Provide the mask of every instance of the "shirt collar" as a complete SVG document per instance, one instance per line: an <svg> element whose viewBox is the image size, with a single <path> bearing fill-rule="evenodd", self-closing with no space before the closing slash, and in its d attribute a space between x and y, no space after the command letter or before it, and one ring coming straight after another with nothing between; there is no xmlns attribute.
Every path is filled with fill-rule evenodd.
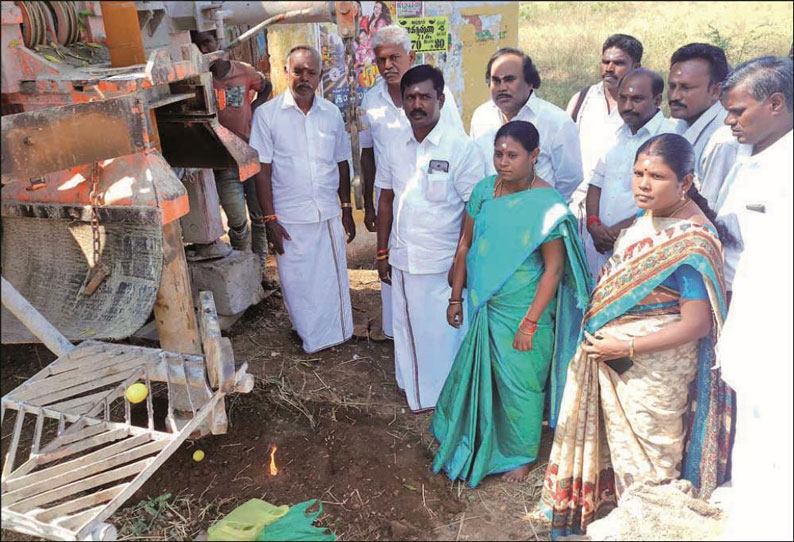
<svg viewBox="0 0 794 542"><path fill-rule="evenodd" d="M293 107L302 113L302 110L298 106L291 91L288 87L283 93L284 97L282 101L281 108L286 109ZM315 94L312 104L310 108L309 112L322 107L320 97Z"/></svg>
<svg viewBox="0 0 794 542"><path fill-rule="evenodd" d="M434 146L439 146L444 132L444 126L439 117L439 120L432 130L425 138L422 143L429 141ZM406 144L413 142L420 144L416 139L412 129L409 123L406 133Z"/></svg>
<svg viewBox="0 0 794 542"><path fill-rule="evenodd" d="M792 141L794 138L792 129L787 132L787 133L776 141L766 149L756 155L752 156L752 160L756 162L762 162L768 159L772 160L776 159L777 155L784 153L789 156L788 160L791 160L791 155ZM750 149L750 153L752 153L752 147L748 145Z"/></svg>
<svg viewBox="0 0 794 542"><path fill-rule="evenodd" d="M665 119L664 114L660 108L655 115L638 130L636 134L632 134L629 126L624 122L618 130L618 133L623 135L628 138L649 135L656 135Z"/></svg>
<svg viewBox="0 0 794 542"><path fill-rule="evenodd" d="M397 109L402 109L395 105L388 91L388 86L386 82L385 78L381 77L378 83L379 87L377 91L381 96L382 100L391 107Z"/></svg>
<svg viewBox="0 0 794 542"><path fill-rule="evenodd" d="M518 119L518 118L525 109L531 117L536 116L540 106L540 99L537 95L534 89L533 89L529 97L522 107L513 119L514 120ZM492 97L490 101L492 107L500 117L504 124L505 118L504 114L495 102L494 102Z"/></svg>
<svg viewBox="0 0 794 542"><path fill-rule="evenodd" d="M695 141L700 133L719 115L725 111L719 100L713 104L713 105L703 112L697 120L690 126L686 127L682 135L691 142Z"/></svg>

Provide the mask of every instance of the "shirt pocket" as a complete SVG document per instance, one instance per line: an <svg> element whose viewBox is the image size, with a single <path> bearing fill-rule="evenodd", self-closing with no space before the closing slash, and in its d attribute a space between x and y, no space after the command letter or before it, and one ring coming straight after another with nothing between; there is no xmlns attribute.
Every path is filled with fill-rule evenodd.
<svg viewBox="0 0 794 542"><path fill-rule="evenodd" d="M434 172L426 174L427 184L426 197L429 202L443 202L447 200L450 181L450 175L446 172Z"/></svg>
<svg viewBox="0 0 794 542"><path fill-rule="evenodd" d="M317 145L317 158L321 161L329 163L335 163L335 149L337 136L335 128L328 123L321 123L314 139Z"/></svg>

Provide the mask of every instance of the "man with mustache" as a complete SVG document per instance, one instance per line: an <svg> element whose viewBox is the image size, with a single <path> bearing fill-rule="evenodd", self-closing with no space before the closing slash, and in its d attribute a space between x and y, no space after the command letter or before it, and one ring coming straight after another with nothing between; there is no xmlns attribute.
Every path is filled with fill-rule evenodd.
<svg viewBox="0 0 794 542"><path fill-rule="evenodd" d="M792 522L758 521L760 517L789 517L793 496L788 490L777 493L770 500L759 496L768 494L770 483L792 479L792 367L790 355L792 320L792 201L794 108L792 62L789 58L761 57L737 66L723 83L722 102L728 113L725 121L742 147L722 189L718 220L723 221L740 244L724 248L726 287L733 292L728 313L717 347L722 378L736 391L736 436L732 459L731 493L734 499L721 505L729 514L722 540L792 540Z"/></svg>
<svg viewBox="0 0 794 542"><path fill-rule="evenodd" d="M477 108L471 118L470 135L481 150L488 175L495 174L492 158L495 134L502 125L511 120L522 120L530 122L537 128L540 136L540 155L537 161L537 174L554 187L568 202L583 178L580 148L576 126L571 119L562 109L538 97L535 91L541 84L541 78L530 57L520 50L512 48L501 48L492 55L487 65L485 74L492 98Z"/></svg>
<svg viewBox="0 0 794 542"><path fill-rule="evenodd" d="M475 145L464 133L440 121L441 109L445 108L444 79L441 71L428 65L419 65L408 70L401 79L402 105L411 126L383 149L377 172L376 185L380 190L377 220L378 246L376 258L380 280L391 284L396 374L398 385L405 392L409 407L415 412L433 409L466 330L453 328L447 324L446 309L451 300L463 304L463 299L450 300L451 289L447 277L457 246L466 204L473 188L485 175L484 165Z"/></svg>
<svg viewBox="0 0 794 542"><path fill-rule="evenodd" d="M409 122L402 108L402 97L400 91L400 81L404 73L414 64L415 58L408 32L400 25L389 25L378 29L372 41L376 62L381 78L365 95L361 104L368 128L360 133L361 160L364 189L365 212L364 225L370 231L376 231L375 219L376 209L373 200L373 188L376 174L384 148L400 137L401 131L409 128ZM453 95L446 86L444 90L445 105L441 111L439 122L463 133L464 129ZM386 338L392 338L391 295L390 285L381 282L382 320L382 331ZM370 337L377 340L379 336L378 330L370 330Z"/></svg>
<svg viewBox="0 0 794 542"><path fill-rule="evenodd" d="M256 176L257 193L264 215L262 219L275 252L284 301L294 328L302 340L304 351L311 353L342 343L351 337L353 326L344 237L346 231L348 244L355 236L355 224L353 220L348 161L351 157L351 147L340 110L334 104L315 94L321 75L321 55L311 46L298 45L288 53L286 69L288 89L255 112L249 144L258 151L262 169Z"/></svg>
<svg viewBox="0 0 794 542"><path fill-rule="evenodd" d="M714 208L718 194L726 176L735 161L738 145L724 121L727 115L719 100L721 85L728 73L729 68L724 51L714 45L699 43L691 43L680 48L672 55L667 94L671 117L679 120L677 131L693 145L695 152L695 182L700 192L706 199L710 207Z"/></svg>
<svg viewBox="0 0 794 542"><path fill-rule="evenodd" d="M618 89L618 110L624 123L616 132L616 142L599 160L590 179L586 197L587 229L590 235L583 240L590 270L594 277L598 277L602 267L611 255L614 243L620 231L631 223L638 211L631 187L635 155L640 146L651 137L663 133L675 133L676 122L665 118L660 108L665 83L659 74L644 68L639 68L628 72L620 81Z"/></svg>
<svg viewBox="0 0 794 542"><path fill-rule="evenodd" d="M717 218L724 223L738 243L724 248L726 290L732 291L736 270L745 248L775 250L775 239L753 233L756 225L768 222L775 223L778 205L787 197L791 197L792 159L792 61L786 58L760 57L739 65L723 83L721 101L727 112L725 123L741 145L734 165L728 175L717 199Z"/></svg>
<svg viewBox="0 0 794 542"><path fill-rule="evenodd" d="M615 34L608 37L603 44L600 65L601 83L586 87L571 97L566 110L577 125L581 151L584 179L590 179L599 157L614 144L616 131L623 123L617 108L618 82L629 70L640 67L644 47L636 38L623 34ZM582 182L572 196L571 209L581 219L584 214L583 205L587 190L587 182Z"/></svg>

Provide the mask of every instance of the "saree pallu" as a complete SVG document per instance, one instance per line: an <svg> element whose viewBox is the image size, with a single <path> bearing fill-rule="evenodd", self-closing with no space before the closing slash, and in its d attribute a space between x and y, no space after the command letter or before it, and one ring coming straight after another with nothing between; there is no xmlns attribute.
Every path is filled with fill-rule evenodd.
<svg viewBox="0 0 794 542"><path fill-rule="evenodd" d="M576 221L559 195L552 189L540 188L477 203L474 199L493 191L493 179L486 179L472 197L476 209L474 235L467 259L467 278L470 327L443 388L433 418L431 429L440 446L433 464L433 471L445 470L452 479L463 479L473 488L487 475L507 471L536 460L540 438L546 383L551 369L550 415L554 424L566 372L565 364L574 350L583 310L587 303L589 281L582 248L576 233ZM531 304L544 271L540 245L556 238L562 238L566 254L565 270L555 296L539 318L530 351L520 352L512 347L516 331Z"/></svg>
<svg viewBox="0 0 794 542"><path fill-rule="evenodd" d="M726 479L733 403L730 389L722 382L714 365L714 340L721 327L726 312L720 243L713 229L687 221L642 216L619 236L613 255L603 269L583 322L583 329L594 335L599 330L623 340L652 334L680 319L678 300L656 303L644 301L652 293L669 298L678 294L661 283L681 265L689 265L702 275L715 321L709 337L660 352L636 355L632 366L620 376L606 364L589 360L580 345L571 363L540 505L552 521L552 538L584 532L588 524L612 511L621 495L633 482L660 483L683 477L691 481L701 497L706 497Z"/></svg>

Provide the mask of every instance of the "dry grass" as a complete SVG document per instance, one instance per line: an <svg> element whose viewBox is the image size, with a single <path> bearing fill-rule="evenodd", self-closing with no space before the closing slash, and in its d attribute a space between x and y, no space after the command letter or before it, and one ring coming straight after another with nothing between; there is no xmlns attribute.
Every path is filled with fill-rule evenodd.
<svg viewBox="0 0 794 542"><path fill-rule="evenodd" d="M644 45L643 65L659 72L666 78L671 54L680 46L692 42L705 42L721 46L733 65L751 58L767 54L787 55L792 44L793 2L520 2L519 46L529 54L537 64L542 78L541 96L564 109L573 94L586 85L599 81L598 65L601 46L606 37L615 33L633 34Z"/></svg>

